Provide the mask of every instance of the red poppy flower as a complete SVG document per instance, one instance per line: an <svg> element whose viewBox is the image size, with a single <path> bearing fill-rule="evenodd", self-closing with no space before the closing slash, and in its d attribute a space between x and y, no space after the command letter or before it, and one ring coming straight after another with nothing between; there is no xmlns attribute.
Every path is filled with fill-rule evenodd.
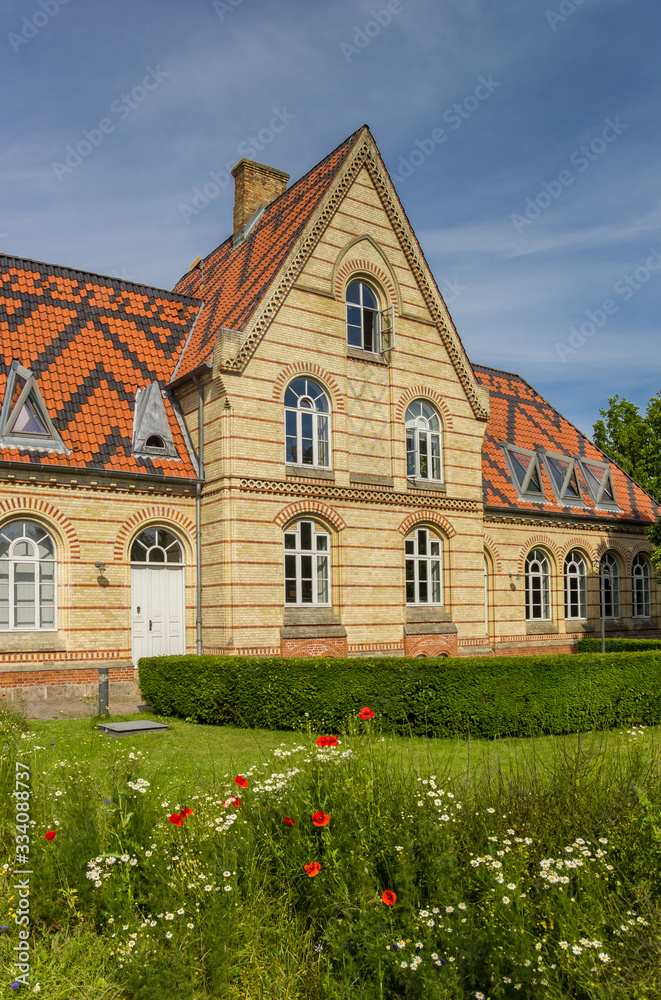
<svg viewBox="0 0 661 1000"><path fill-rule="evenodd" d="M240 787L244 789L248 786L248 779L243 776L237 775L234 780L236 784Z"/></svg>
<svg viewBox="0 0 661 1000"><path fill-rule="evenodd" d="M52 841L55 837L56 835L56 831L54 830L50 830L45 833L45 837L48 841Z"/></svg>
<svg viewBox="0 0 661 1000"><path fill-rule="evenodd" d="M193 813L194 810L192 808L188 808L184 807L180 812L179 815L184 819L186 818Z"/></svg>
<svg viewBox="0 0 661 1000"><path fill-rule="evenodd" d="M317 745L321 748L332 747L338 747L338 737L335 735L332 736L322 736L318 737L316 741Z"/></svg>
<svg viewBox="0 0 661 1000"><path fill-rule="evenodd" d="M397 897L395 893L390 890L385 890L382 894L382 900L384 904L391 906L395 904Z"/></svg>
<svg viewBox="0 0 661 1000"><path fill-rule="evenodd" d="M308 877L312 878L320 872L321 866L318 862L312 862L312 863L304 865L304 867L307 873Z"/></svg>
<svg viewBox="0 0 661 1000"><path fill-rule="evenodd" d="M360 720L367 720L371 719L375 716L375 712L368 707L366 706L361 709L359 716Z"/></svg>
<svg viewBox="0 0 661 1000"><path fill-rule="evenodd" d="M179 826L183 826L184 818L178 813L174 813L169 816L169 821L174 825Z"/></svg>
<svg viewBox="0 0 661 1000"><path fill-rule="evenodd" d="M232 804L237 808L240 808L242 803L241 804L241 800L237 797L235 797L231 799Z"/></svg>
<svg viewBox="0 0 661 1000"><path fill-rule="evenodd" d="M285 817L283 817L285 825L292 826L296 825L295 824L295 820L293 818Z"/></svg>
<svg viewBox="0 0 661 1000"><path fill-rule="evenodd" d="M324 826L328 824L330 818L328 814L323 813L323 811L319 810L312 815L312 821L315 826L320 827Z"/></svg>

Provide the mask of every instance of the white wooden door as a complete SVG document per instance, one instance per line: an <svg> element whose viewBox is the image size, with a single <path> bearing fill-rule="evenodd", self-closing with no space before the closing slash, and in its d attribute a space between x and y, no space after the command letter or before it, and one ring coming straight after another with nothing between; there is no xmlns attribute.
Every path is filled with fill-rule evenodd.
<svg viewBox="0 0 661 1000"><path fill-rule="evenodd" d="M184 567L148 564L144 566L133 566L131 572L132 616L132 657L135 665L142 656L181 654L185 652L184 633Z"/></svg>

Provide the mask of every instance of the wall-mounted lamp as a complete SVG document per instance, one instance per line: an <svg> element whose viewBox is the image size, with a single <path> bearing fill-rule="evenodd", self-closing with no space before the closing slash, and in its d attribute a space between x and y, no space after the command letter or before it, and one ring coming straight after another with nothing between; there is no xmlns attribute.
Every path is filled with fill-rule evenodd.
<svg viewBox="0 0 661 1000"><path fill-rule="evenodd" d="M100 573L104 573L106 569L106 567L105 563L98 561L93 565L99 570Z"/></svg>

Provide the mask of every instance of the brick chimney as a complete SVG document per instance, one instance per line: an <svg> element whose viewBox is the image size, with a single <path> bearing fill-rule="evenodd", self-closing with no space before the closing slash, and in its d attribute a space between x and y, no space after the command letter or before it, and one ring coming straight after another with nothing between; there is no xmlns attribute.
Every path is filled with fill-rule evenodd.
<svg viewBox="0 0 661 1000"><path fill-rule="evenodd" d="M290 175L278 169L244 158L235 165L231 172L235 180L235 197L233 215L233 232L235 236L241 231L259 208L268 205L285 191Z"/></svg>

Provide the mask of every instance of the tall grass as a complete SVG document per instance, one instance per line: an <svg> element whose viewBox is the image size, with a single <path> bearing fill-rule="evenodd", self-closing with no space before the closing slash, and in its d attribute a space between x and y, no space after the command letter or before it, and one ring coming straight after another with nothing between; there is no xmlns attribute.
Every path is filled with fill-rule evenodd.
<svg viewBox="0 0 661 1000"><path fill-rule="evenodd" d="M285 1000L378 1000L397 997L443 1000L538 998L586 1000L657 1000L661 993L661 797L659 756L649 754L642 729L609 753L599 734L581 738L570 749L560 740L552 754L529 754L508 766L483 767L451 782L443 773L419 774L381 742L377 720L352 724L335 746L318 747L315 732L303 737L299 748L281 749L240 776L229 773L210 786L161 791L143 756L122 742L89 735L107 762L101 782L82 748L65 760L47 760L32 734L20 734L3 748L6 760L18 744L33 759L33 841L35 946L32 982L39 980L45 995L128 1000L213 997ZM76 986L64 994L53 968L54 949ZM11 910L11 869L5 869L0 900ZM12 934L5 931L0 956L11 962Z"/></svg>

